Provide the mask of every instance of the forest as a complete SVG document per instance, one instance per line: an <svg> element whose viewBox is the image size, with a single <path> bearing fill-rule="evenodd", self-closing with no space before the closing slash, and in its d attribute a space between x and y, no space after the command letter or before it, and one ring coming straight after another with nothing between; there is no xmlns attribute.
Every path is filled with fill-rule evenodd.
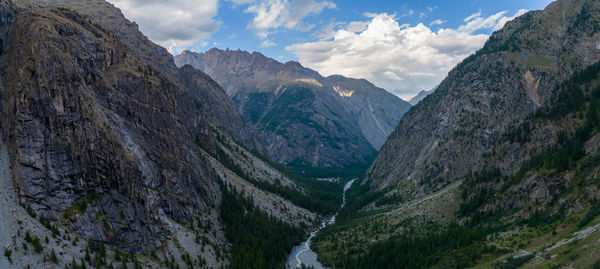
<svg viewBox="0 0 600 269"><path fill-rule="evenodd" d="M292 226L269 215L263 212L254 205L253 201L245 197L244 194L229 186L222 186L223 197L221 209L221 217L225 224L225 234L227 238L232 244L232 256L230 267L235 269L250 268L283 268L288 254L296 244L302 242L305 235L302 229Z"/></svg>

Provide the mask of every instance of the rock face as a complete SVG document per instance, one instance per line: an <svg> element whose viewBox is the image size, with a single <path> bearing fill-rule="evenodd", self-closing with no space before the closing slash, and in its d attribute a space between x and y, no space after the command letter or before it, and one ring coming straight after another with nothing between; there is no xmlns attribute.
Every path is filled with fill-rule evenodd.
<svg viewBox="0 0 600 269"><path fill-rule="evenodd" d="M15 15L15 11L12 2L5 0L0 0L0 54L2 53L5 46L6 39L9 28L9 25L13 23Z"/></svg>
<svg viewBox="0 0 600 269"><path fill-rule="evenodd" d="M303 67L297 62L280 63L257 52L252 53L237 51L212 49L205 53L195 53L186 51L174 58L178 66L189 64L201 69L216 80L233 99L247 121L260 132L268 153L275 161L297 167L340 167L359 166L369 163L373 155L381 146L402 116L411 107L408 103L364 80L351 79L340 76L322 77L317 72Z"/></svg>
<svg viewBox="0 0 600 269"><path fill-rule="evenodd" d="M138 251L153 247L172 234L172 221L186 223L190 218L215 206L220 196L219 178L207 156L199 153L198 144L208 151L216 147L212 129L220 129L249 148L260 151L261 147L223 90L205 74L189 67L178 69L167 52L149 41L110 4L99 0L80 2L66 1L34 2L34 7L13 11L11 2L1 1L0 6L0 33L5 46L0 63L2 132L10 156L14 184L22 201L47 218L62 224L82 237L104 241L124 249ZM21 7L29 7L30 0L14 3Z"/></svg>
<svg viewBox="0 0 600 269"><path fill-rule="evenodd" d="M386 143L368 173L369 181L375 189L382 189L401 183L407 183L415 188L406 188L408 192L420 193L424 183L436 179L442 182L452 181L465 175L470 171L477 171L487 167L497 167L508 173L514 172L522 163L554 139L556 130L538 134L540 139L534 139L526 146L505 142L504 136L535 111L546 104L556 86L574 73L600 60L600 24L599 3L594 1L566 0L554 2L542 11L530 12L510 22L501 30L493 34L483 48L457 66L439 86L437 90L407 113Z"/></svg>

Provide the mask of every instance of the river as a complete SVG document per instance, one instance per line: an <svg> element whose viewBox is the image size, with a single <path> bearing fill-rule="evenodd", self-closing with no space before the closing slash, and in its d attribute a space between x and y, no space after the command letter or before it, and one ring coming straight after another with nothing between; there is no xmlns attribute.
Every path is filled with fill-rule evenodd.
<svg viewBox="0 0 600 269"><path fill-rule="evenodd" d="M318 229L312 232L307 240L294 248L288 258L287 263L287 268L293 269L294 268L298 268L302 265L308 267L312 267L316 269L321 269L325 268L317 259L317 254L310 249L310 243L314 236L322 229L331 224L335 222L336 218L338 215L339 211L329 219L322 222ZM343 191L343 196L342 203L340 206L341 209L346 203L346 192L351 186L356 179L353 179L345 184Z"/></svg>

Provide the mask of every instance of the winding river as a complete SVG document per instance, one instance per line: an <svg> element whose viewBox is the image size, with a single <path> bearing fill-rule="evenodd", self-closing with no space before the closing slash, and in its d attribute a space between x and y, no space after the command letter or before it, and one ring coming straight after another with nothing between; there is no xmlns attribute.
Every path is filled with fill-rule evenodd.
<svg viewBox="0 0 600 269"><path fill-rule="evenodd" d="M307 267L312 267L316 269L321 269L325 268L317 259L317 254L310 249L310 243L314 236L322 229L328 225L334 223L338 213L337 213L329 219L322 222L318 229L312 232L307 240L294 248L289 256L286 264L288 269L300 268L302 264ZM340 208L344 207L346 203L346 192L351 186L356 179L353 179L345 184L343 191L343 199Z"/></svg>

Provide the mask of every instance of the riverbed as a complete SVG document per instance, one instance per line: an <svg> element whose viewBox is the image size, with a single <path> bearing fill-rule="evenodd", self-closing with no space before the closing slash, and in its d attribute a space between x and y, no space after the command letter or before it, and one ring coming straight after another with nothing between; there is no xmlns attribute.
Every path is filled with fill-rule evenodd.
<svg viewBox="0 0 600 269"><path fill-rule="evenodd" d="M310 235L307 240L303 242L299 245L294 248L289 256L286 264L288 268L292 269L295 268L300 268L302 264L307 267L311 267L315 269L321 269L325 268L317 259L317 254L310 249L310 243L314 236L321 230L327 226L334 223L337 216L338 216L339 210L338 212L329 219L322 222L318 229L310 233ZM346 191L349 189L356 179L353 179L345 184L343 190L343 196L342 203L340 206L340 210L346 203Z"/></svg>

